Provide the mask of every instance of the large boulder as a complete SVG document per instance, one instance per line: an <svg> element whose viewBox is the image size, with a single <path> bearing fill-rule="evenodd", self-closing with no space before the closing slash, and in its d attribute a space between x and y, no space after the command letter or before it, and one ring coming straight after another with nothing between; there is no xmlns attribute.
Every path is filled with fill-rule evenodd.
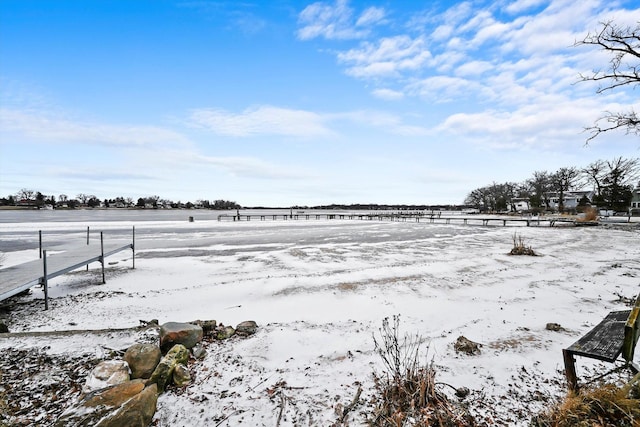
<svg viewBox="0 0 640 427"><path fill-rule="evenodd" d="M129 381L130 377L130 370L127 362L118 360L107 360L101 362L92 370L87 379L82 391L86 394L96 390L103 389L107 387Z"/></svg>
<svg viewBox="0 0 640 427"><path fill-rule="evenodd" d="M194 347L197 343L202 341L203 335L203 330L201 326L188 323L168 322L161 326L160 331L160 347L164 353L176 344L180 344L184 346L188 349Z"/></svg>
<svg viewBox="0 0 640 427"><path fill-rule="evenodd" d="M146 388L143 380L133 380L89 393L81 400L63 413L53 426L58 427L87 427L91 426L100 427L119 427L123 426L134 427L148 427L151 422L156 409L157 401L157 386L153 384Z"/></svg>
<svg viewBox="0 0 640 427"><path fill-rule="evenodd" d="M185 365L188 363L189 355L189 350L184 346L180 344L177 344L163 357L149 379L147 380L146 384L157 384L159 394L160 393L164 392L166 386L172 379L174 371L177 365Z"/></svg>
<svg viewBox="0 0 640 427"><path fill-rule="evenodd" d="M125 353L124 359L128 364L131 370L131 378L136 379L140 378L147 379L150 377L158 364L162 356L160 348L156 345L150 344L143 344L137 343L128 348Z"/></svg>
<svg viewBox="0 0 640 427"><path fill-rule="evenodd" d="M252 335L256 333L258 327L255 321L244 321L237 325L235 329L236 334L243 336L248 336Z"/></svg>

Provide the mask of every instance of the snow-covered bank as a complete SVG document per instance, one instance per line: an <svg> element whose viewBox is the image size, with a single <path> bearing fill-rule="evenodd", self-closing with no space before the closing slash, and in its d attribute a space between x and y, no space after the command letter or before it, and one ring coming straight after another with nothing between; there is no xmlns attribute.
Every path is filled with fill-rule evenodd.
<svg viewBox="0 0 640 427"><path fill-rule="evenodd" d="M593 228L503 228L387 222L330 221L308 222L220 223L214 221L197 223L171 222L137 225L137 269L131 270L130 253L117 254L107 272L107 284L101 286L97 269L76 272L50 281L51 310L42 312L42 292L37 288L9 313L7 323L12 332L129 327L156 317L161 322L212 319L231 325L250 319L262 326L256 336L245 340L233 340L211 347L191 386L179 395L168 393L159 398L158 425L206 426L229 415L224 425L275 425L283 404L268 391L279 387L289 399L283 408L281 425L326 425L336 420L335 406L350 403L359 384L364 384L364 398L371 385L370 372L378 363L372 340L384 317L401 314L401 330L422 335L430 354L439 368L438 381L470 388L477 414L488 414L487 422L506 425L525 424L527 413L548 407L548 399L564 393L561 351L611 310L624 308L619 296L632 297L640 292L640 233L636 230ZM456 355L452 345L460 334L483 344L481 356ZM538 257L509 257L514 230L538 253ZM51 352L96 347L104 343L88 338L50 347ZM46 346L46 338L0 339L1 347ZM544 329L548 322L560 323L567 331L555 332ZM56 224L49 229L64 232L77 224ZM2 226L2 239L11 239L11 223ZM579 359L579 376L593 363ZM123 231L132 224L103 224ZM16 226L17 235L31 232L27 226Z"/></svg>

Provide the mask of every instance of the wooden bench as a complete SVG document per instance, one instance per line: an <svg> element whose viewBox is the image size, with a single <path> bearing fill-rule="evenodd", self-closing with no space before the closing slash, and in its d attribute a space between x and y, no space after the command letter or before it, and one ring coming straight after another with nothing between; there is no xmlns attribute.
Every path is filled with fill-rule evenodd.
<svg viewBox="0 0 640 427"><path fill-rule="evenodd" d="M578 389L574 355L600 360L611 363L615 362L622 353L625 363L624 367L629 367L637 373L640 369L633 361L635 348L640 334L640 295L638 295L632 310L616 311L610 312L603 320L585 335L569 347L563 350L563 355L565 367L565 373L570 391Z"/></svg>

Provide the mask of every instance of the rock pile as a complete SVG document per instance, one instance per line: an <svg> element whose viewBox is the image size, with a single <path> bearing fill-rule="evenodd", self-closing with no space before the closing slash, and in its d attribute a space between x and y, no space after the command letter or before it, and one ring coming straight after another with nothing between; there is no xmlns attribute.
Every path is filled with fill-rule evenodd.
<svg viewBox="0 0 640 427"><path fill-rule="evenodd" d="M177 387L186 387L191 381L191 375L188 368L190 358L201 359L205 357L206 351L202 345L203 338L218 339L227 339L234 335L245 336L253 335L257 330L257 324L252 321L241 322L235 329L212 321L196 321L189 323L169 322L159 326L159 345L137 343L127 349L122 360L109 360L99 363L88 377L79 400L62 414L55 424L56 427L71 426L80 426L115 427L120 426L147 427L151 422L156 410L158 394L163 393L168 385L172 384Z"/></svg>

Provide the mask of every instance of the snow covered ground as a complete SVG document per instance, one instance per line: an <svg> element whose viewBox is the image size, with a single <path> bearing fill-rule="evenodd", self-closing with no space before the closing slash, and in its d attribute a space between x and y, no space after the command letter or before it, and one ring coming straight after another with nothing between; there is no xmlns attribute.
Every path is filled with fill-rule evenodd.
<svg viewBox="0 0 640 427"><path fill-rule="evenodd" d="M46 241L58 244L83 239L82 229L105 230L105 238L127 241L132 224L136 226L136 270L131 269L131 252L122 252L108 259L107 284L101 285L99 264L50 281L50 310L43 311L42 292L38 287L9 313L6 320L11 332L136 327L140 320L185 321L212 319L233 326L244 320L255 320L261 328L254 337L210 344L207 357L194 365L194 382L184 390L161 395L154 424L164 426L259 425L328 425L337 420L341 408L351 403L359 386L363 385L363 402L371 394L371 371L381 367L373 342L384 318L399 314L401 331L424 337L425 363L433 360L438 369L436 381L473 390L466 400L474 416L490 425L526 425L531 413L544 409L565 392L561 351L596 324L611 310L626 308L620 297L632 298L640 292L640 230L603 227L489 227L419 223L345 220L244 222L118 221L0 223L0 246L6 266L37 257L37 230L43 230ZM20 337L0 338L0 348L47 347L50 354L88 350L103 356L107 348L124 348L140 336L115 334L46 338ZM457 355L452 345L460 335L482 344L480 356ZM508 256L515 231L541 256ZM584 358L577 361L579 378L603 368ZM350 418L353 426L363 422L364 403ZM544 327L551 322L559 323L565 330L552 332Z"/></svg>

